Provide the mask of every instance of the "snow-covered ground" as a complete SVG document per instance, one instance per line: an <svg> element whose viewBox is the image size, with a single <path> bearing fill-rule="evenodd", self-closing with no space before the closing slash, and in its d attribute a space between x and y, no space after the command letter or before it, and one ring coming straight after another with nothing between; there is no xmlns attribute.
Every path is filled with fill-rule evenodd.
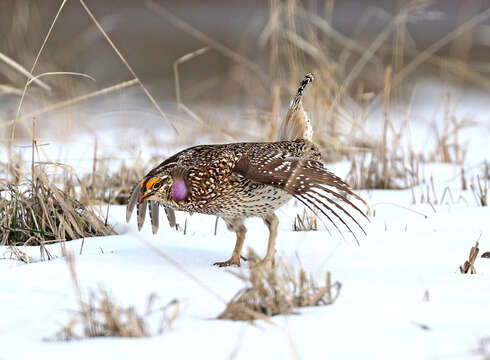
<svg viewBox="0 0 490 360"><path fill-rule="evenodd" d="M279 211L281 220L277 246L278 254L294 262L297 255L306 269L322 282L328 269L334 279L342 283L341 295L332 306L301 309L298 315L274 317L275 326L258 321L255 325L214 319L224 308L223 302L156 253L149 244L171 257L223 299L230 299L243 284L227 270L211 266L213 262L228 259L234 244L234 235L228 232L223 223L219 223L218 234L214 236L214 217L178 213L180 224L188 217L187 234L162 226L157 236L152 236L149 223L138 234L134 217L129 225L122 224L124 207L110 207L110 218L122 235L86 239L80 256L81 240L67 243L67 248L76 254L76 266L82 288L86 290L101 285L109 289L117 303L143 308L150 293L156 293L163 304L177 297L183 305L173 330L151 338L135 339L103 338L69 342L46 342L70 317L70 311L77 308L76 297L65 260L61 257L49 261L26 264L11 260L1 260L0 315L0 359L26 359L34 357L57 359L117 358L124 359L143 357L226 359L236 353L236 358L294 358L295 354L304 359L330 358L417 359L453 359L481 357L472 351L480 339L490 336L490 259L478 258L475 264L477 275L461 275L458 269L479 237L481 252L490 251L490 209L476 206L470 192L460 192L457 180L451 185L455 199L461 194L467 201L431 206L427 204L411 205L411 191L380 191L360 192L373 207L374 216L359 247L348 235L345 240L333 231L331 236L323 229L316 232L292 232L294 214L300 211L293 202ZM246 245L264 255L266 247L266 228L259 219L249 219ZM50 245L52 254L60 254L60 245ZM38 248L28 248L34 260L38 257ZM435 186L440 199L444 187Z"/></svg>

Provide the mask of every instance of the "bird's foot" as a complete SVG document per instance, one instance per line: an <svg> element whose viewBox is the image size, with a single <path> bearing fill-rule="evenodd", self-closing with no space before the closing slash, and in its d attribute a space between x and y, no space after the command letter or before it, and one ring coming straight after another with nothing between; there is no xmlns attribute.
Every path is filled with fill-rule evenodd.
<svg viewBox="0 0 490 360"><path fill-rule="evenodd" d="M244 259L242 260L246 261L248 260L245 257L241 256L236 256L232 255L232 256L229 260L222 262L217 262L213 264L213 265L221 267L227 267L233 265L237 265L235 266L240 267L241 266L240 261L240 259Z"/></svg>
<svg viewBox="0 0 490 360"><path fill-rule="evenodd" d="M232 265L236 265L237 267L241 267L240 260L229 259L229 260L222 262L216 262L213 264L214 266L223 267L227 267Z"/></svg>

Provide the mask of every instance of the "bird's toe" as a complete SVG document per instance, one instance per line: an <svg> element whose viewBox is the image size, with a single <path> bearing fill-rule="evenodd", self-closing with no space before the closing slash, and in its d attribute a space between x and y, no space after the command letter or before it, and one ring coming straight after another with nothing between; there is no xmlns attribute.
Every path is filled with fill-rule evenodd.
<svg viewBox="0 0 490 360"><path fill-rule="evenodd" d="M233 265L237 265L235 266L239 267L241 266L240 262L240 258L236 259L234 258L230 258L229 260L222 262L216 262L213 264L214 266L223 267L227 267Z"/></svg>

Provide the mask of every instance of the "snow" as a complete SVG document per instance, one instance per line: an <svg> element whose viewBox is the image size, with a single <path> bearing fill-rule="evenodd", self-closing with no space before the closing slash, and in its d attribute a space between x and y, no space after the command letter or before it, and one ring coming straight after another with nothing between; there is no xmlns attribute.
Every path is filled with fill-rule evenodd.
<svg viewBox="0 0 490 360"><path fill-rule="evenodd" d="M277 245L278 255L293 262L298 257L305 268L321 282L327 270L331 271L333 279L342 282L341 294L332 306L301 309L297 315L273 317L274 326L259 320L255 325L215 319L224 308L223 299L230 299L243 284L227 270L211 266L212 262L226 260L234 246L234 237L221 222L214 236L214 217L178 213L178 223L188 217L187 234L162 226L157 236L152 236L149 222L138 234L134 216L129 225L121 224L125 209L119 205L110 208L110 218L121 235L86 239L80 256L81 239L66 244L67 249L76 254L76 268L83 291L101 285L109 290L118 303L143 308L149 295L155 292L162 304L177 298L184 304L172 330L150 338L140 339L103 338L68 342L44 341L56 333L77 307L75 292L59 244L50 245L49 250L57 259L40 262L37 248L26 249L34 261L29 264L1 259L2 286L0 292L0 359L25 359L37 354L49 354L50 359L100 357L131 359L137 356L184 358L229 358L233 353L238 358L290 358L297 354L302 358L398 358L403 359L470 358L479 339L490 336L490 281L490 259L478 258L476 262L477 275L461 275L458 270L481 233L480 246L481 251L490 251L488 208L476 207L468 192L460 192L454 184L454 191L468 198L468 203L433 205L423 204L411 205L411 191L373 191L360 193L374 206L375 214L359 247L348 235L345 240L333 231L331 236L325 229L315 232L292 232L293 216L301 210L292 202L279 211L280 225ZM259 219L249 219L246 245L264 255L266 248L266 228ZM169 256L200 281L200 285L154 251L152 246Z"/></svg>
<svg viewBox="0 0 490 360"><path fill-rule="evenodd" d="M434 163L422 165L421 173L425 183L413 189L417 204L412 204L412 190L359 191L371 206L371 222L364 224L368 235L360 237L359 246L349 234L343 238L333 229L310 232L293 232L292 227L294 216L304 210L292 201L278 211L280 222L276 247L278 255L295 264L298 260L321 284L328 270L342 285L340 295L334 305L300 309L296 315L272 317L273 325L260 320L254 324L215 319L224 310L225 304L243 285L230 271L241 271L213 267L214 262L228 259L234 246L234 237L221 221L214 236L214 217L177 213L178 223L188 222L186 234L169 228L163 214L158 235L152 235L149 220L139 233L134 214L129 225L124 224L124 206L110 206L109 218L119 235L71 241L65 247L76 256L76 268L83 293L101 286L109 290L117 304L144 309L149 295L156 292L160 305L177 298L183 305L171 331L144 339L101 338L67 342L52 341L54 335L77 308L77 299L68 268L59 243L47 246L56 259L41 262L38 247L24 248L33 260L29 265L9 258L8 248L0 246L0 360L41 358L60 359L115 358L119 359L150 358L248 359L321 358L344 359L454 359L483 358L474 351L481 339L490 338L490 260L478 257L475 264L477 275L461 275L458 268L467 260L470 249L479 238L480 254L490 250L490 208L477 206L470 190L461 191L460 166ZM467 182L479 172L478 166L488 157L489 124L487 102L477 99L479 106L467 105L459 110L461 117L470 112L480 124L462 132L462 142L468 143ZM49 158L74 165L78 171L91 171L94 136L81 136L67 146L47 146L42 149ZM98 134L99 154L116 156L130 163L140 154L148 159L154 149L138 144L141 133L132 132L131 143L125 150L119 148L114 139L123 136L118 132ZM413 117L423 117L420 123L410 124L411 138L417 149L433 146L432 139L426 144L428 124L432 113L423 106L416 107ZM260 219L249 219L246 223L248 230L245 244L264 256L266 250L267 229ZM350 166L348 161L330 165L335 174L345 178ZM451 189L454 202L447 197L440 201L447 186ZM428 182L432 174L438 202L434 202L432 186ZM169 155L175 150L165 146L159 153ZM162 254L172 259L187 273L166 260ZM426 194L429 184L432 204L428 204ZM25 149L28 158L31 150Z"/></svg>

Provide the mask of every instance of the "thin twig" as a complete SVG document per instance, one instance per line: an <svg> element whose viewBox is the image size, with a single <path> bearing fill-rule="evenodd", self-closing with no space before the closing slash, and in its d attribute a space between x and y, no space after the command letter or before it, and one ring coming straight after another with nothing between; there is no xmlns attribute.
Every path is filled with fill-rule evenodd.
<svg viewBox="0 0 490 360"><path fill-rule="evenodd" d="M490 17L490 9L487 10L475 16L461 25L457 28L435 42L426 49L420 53L408 64L395 75L392 82L392 87L396 87L400 85L406 77L410 74L421 64L426 61L436 52L456 38L469 31L479 24L486 20ZM382 94L378 94L370 105L374 107L381 98Z"/></svg>
<svg viewBox="0 0 490 360"><path fill-rule="evenodd" d="M17 109L15 118L12 125L9 148L9 158L6 177L8 184L8 178L10 170L10 164L12 156L12 148L15 136L16 121L19 117L23 102L30 82L28 80L24 87L24 89ZM67 1L68 0L63 0L63 1L58 10L52 23L51 24L47 34L44 39L40 49L37 54L31 69L30 73L33 73L37 65L39 59L42 53L56 23ZM30 130L27 125L25 127Z"/></svg>
<svg viewBox="0 0 490 360"><path fill-rule="evenodd" d="M105 94L125 88L134 85L138 83L138 79L134 79L122 82L94 92L86 94L54 104L48 106L39 110L34 111L26 114L18 118L18 120L24 121L27 119L38 116L42 114L63 108L97 96ZM0 129L10 125L16 120L11 120L0 124Z"/></svg>
<svg viewBox="0 0 490 360"><path fill-rule="evenodd" d="M6 55L0 52L0 60L4 61L5 63L24 75L29 79L35 79L34 82L41 87L49 91L51 91L51 87L40 80L36 79L35 78L30 72L17 62Z"/></svg>
<svg viewBox="0 0 490 360"><path fill-rule="evenodd" d="M40 78L45 76L58 75L71 75L83 77L87 78L95 82L96 81L94 78L87 74L75 72L47 72L38 75L31 79L27 82L27 86L34 82Z"/></svg>
<svg viewBox="0 0 490 360"><path fill-rule="evenodd" d="M229 48L223 45L179 18L171 13L159 4L157 4L150 0L145 2L146 6L160 15L164 17L171 23L183 31L199 40L236 62L247 68L257 74L259 78L267 85L267 78L259 66L248 59Z"/></svg>
<svg viewBox="0 0 490 360"><path fill-rule="evenodd" d="M174 131L178 134L179 133L173 122L167 117L163 110L154 98L146 87L140 80L138 76L134 71L125 58L115 45L111 39L94 16L83 0L79 0L81 4L99 30L101 32L118 56L135 79L137 79L139 84L149 99L158 111L163 118L171 125Z"/></svg>

